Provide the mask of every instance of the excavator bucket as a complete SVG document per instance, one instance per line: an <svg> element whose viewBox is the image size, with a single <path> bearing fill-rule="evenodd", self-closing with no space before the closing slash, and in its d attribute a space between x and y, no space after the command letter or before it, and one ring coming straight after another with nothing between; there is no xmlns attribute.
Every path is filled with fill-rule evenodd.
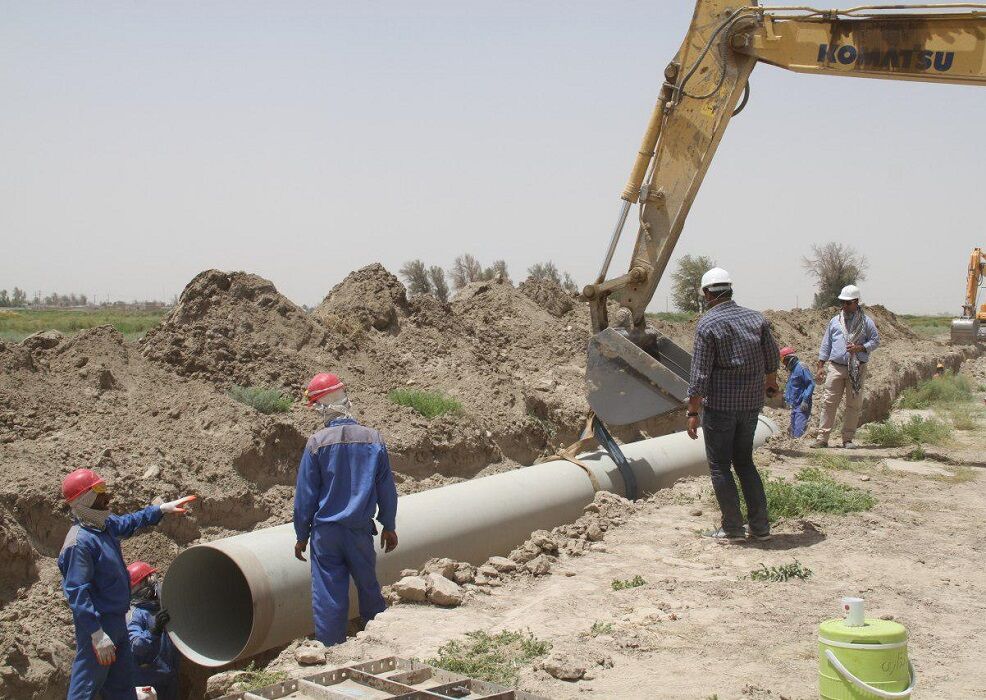
<svg viewBox="0 0 986 700"><path fill-rule="evenodd" d="M633 336L625 331L608 328L589 339L586 374L587 394L590 407L603 422L610 425L625 425L663 414L679 408L686 402L691 359L690 355L668 338L652 330Z"/></svg>
<svg viewBox="0 0 986 700"><path fill-rule="evenodd" d="M980 337L981 332L980 323L976 318L963 318L961 319L953 319L951 326L951 345L974 345L979 341L985 339Z"/></svg>

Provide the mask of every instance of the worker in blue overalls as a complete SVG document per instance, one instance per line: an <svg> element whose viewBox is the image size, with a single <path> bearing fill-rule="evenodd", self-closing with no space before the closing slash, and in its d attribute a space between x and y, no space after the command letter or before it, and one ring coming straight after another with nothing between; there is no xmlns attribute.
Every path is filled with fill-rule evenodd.
<svg viewBox="0 0 986 700"><path fill-rule="evenodd" d="M130 645L136 668L135 680L138 687L152 686L159 700L178 700L178 673L179 653L164 630L170 619L169 612L161 608L157 575L159 571L145 561L135 561L127 567L130 579L132 606L127 618Z"/></svg>
<svg viewBox="0 0 986 700"><path fill-rule="evenodd" d="M788 346L780 350L781 361L790 374L785 387L784 400L791 410L789 434L794 437L801 437L806 432L812 409L812 400L815 387L814 379L811 373L798 359L794 348Z"/></svg>
<svg viewBox="0 0 986 700"><path fill-rule="evenodd" d="M62 493L71 510L74 523L68 533L58 558L58 565L63 577L63 590L73 614L77 649L71 672L68 700L92 700L98 696L106 700L136 700L134 663L127 631L126 616L130 606L130 581L120 547L120 540L131 536L139 529L157 524L164 514L184 514L186 510L183 506L196 498L190 495L159 506L152 505L134 513L119 515L111 514L108 508L111 499L104 480L90 469L77 469L63 480Z"/></svg>
<svg viewBox="0 0 986 700"><path fill-rule="evenodd" d="M316 635L325 646L345 642L349 618L349 577L355 582L361 618L368 622L386 608L376 573L376 556L373 539L376 532L374 515L382 527L380 543L386 553L396 549L398 542L396 528L397 494L386 447L378 431L359 425L351 416L351 406L343 383L336 374L320 373L311 380L305 392L307 402L321 413L326 426L309 438L299 465L294 506L295 556L302 561L310 540L311 548L312 598Z"/></svg>

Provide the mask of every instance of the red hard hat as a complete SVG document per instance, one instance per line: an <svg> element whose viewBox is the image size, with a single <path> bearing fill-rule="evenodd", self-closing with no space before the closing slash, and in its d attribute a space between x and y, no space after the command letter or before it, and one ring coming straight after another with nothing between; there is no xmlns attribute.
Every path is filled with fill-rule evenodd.
<svg viewBox="0 0 986 700"><path fill-rule="evenodd" d="M780 357L782 360L787 357L791 355L795 355L796 353L795 349L789 346L784 346L780 351Z"/></svg>
<svg viewBox="0 0 986 700"><path fill-rule="evenodd" d="M158 572L158 569L143 561L135 561L128 566L127 569L129 576L131 591L150 575Z"/></svg>
<svg viewBox="0 0 986 700"><path fill-rule="evenodd" d="M304 396L309 406L327 394L346 388L344 384L336 374L330 373L319 373L312 378L304 392Z"/></svg>
<svg viewBox="0 0 986 700"><path fill-rule="evenodd" d="M91 490L97 486L106 484L100 476L90 469L82 468L74 471L65 477L62 484L62 490L63 496L68 503Z"/></svg>

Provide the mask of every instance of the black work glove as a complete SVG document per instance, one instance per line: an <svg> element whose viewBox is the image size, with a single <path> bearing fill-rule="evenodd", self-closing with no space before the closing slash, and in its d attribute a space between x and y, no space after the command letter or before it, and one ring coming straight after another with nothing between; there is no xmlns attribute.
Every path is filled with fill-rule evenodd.
<svg viewBox="0 0 986 700"><path fill-rule="evenodd" d="M164 630L165 627L170 620L170 614L165 610L161 610L155 614L155 621L152 629L152 633L157 634L161 634Z"/></svg>

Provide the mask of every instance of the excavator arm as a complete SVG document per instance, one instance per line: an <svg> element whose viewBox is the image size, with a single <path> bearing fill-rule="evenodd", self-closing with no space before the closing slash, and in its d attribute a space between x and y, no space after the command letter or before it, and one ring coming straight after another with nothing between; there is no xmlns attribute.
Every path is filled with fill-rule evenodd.
<svg viewBox="0 0 986 700"><path fill-rule="evenodd" d="M986 4L962 3L927 5L863 6L842 10L827 10L804 7L763 7L739 0L698 0L688 33L679 50L665 70L665 79L624 192L618 218L598 277L582 291L589 304L594 335L589 346L587 385L590 406L606 423L627 424L677 408L685 398L690 357L669 340L646 328L645 312L681 234L688 213L730 119L744 106L749 94L748 78L758 61L799 72L838 76L986 85ZM610 265L626 221L636 206L638 230L628 272L609 279Z"/></svg>

